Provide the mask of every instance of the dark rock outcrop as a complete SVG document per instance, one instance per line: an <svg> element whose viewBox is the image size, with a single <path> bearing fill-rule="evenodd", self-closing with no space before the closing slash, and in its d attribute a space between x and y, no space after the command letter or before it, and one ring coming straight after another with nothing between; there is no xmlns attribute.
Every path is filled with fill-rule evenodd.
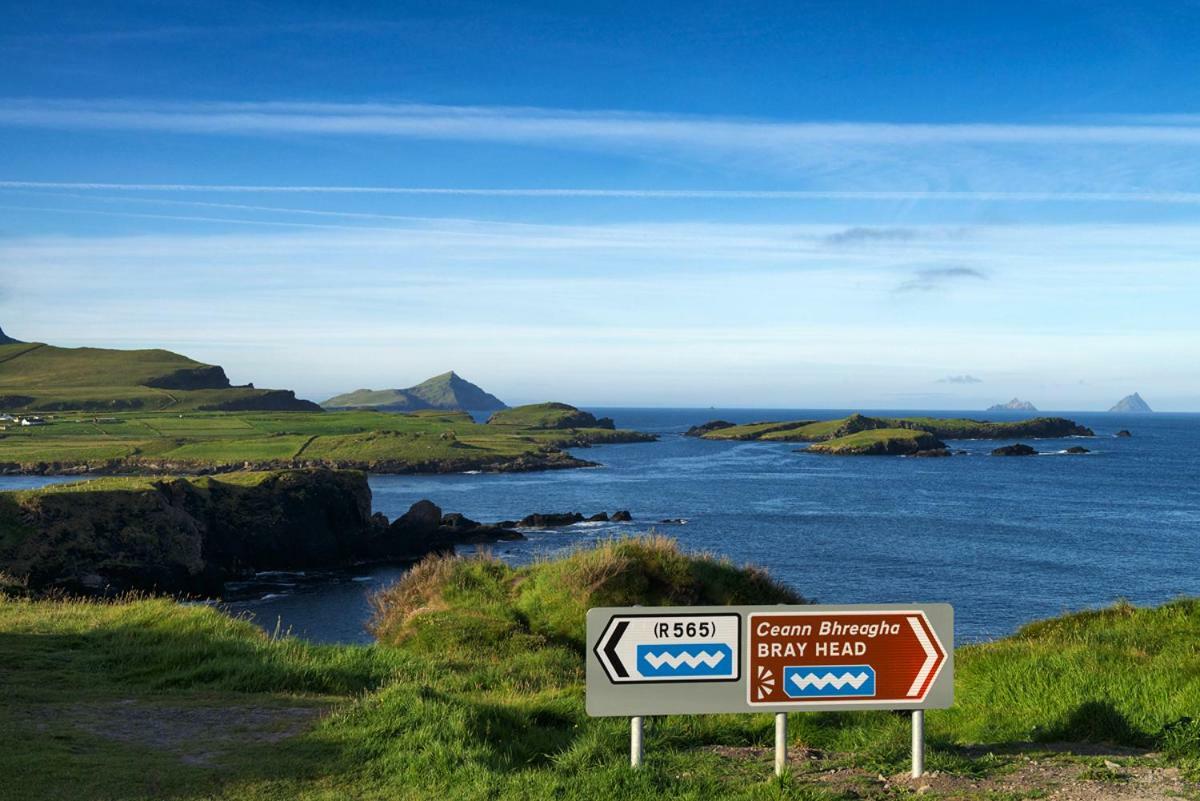
<svg viewBox="0 0 1200 801"><path fill-rule="evenodd" d="M313 470L271 473L254 482L175 478L141 483L113 481L59 491L50 490L0 498L0 523L21 533L0 545L0 570L25 578L33 591L54 588L80 592L142 590L175 593L218 594L225 580L262 570L337 566L360 558L377 523L372 518L366 477L360 473Z"/></svg>
<svg viewBox="0 0 1200 801"><path fill-rule="evenodd" d="M519 521L518 526L526 528L552 528L568 526L584 521L584 516L576 511L571 513L537 513L526 516Z"/></svg>
<svg viewBox="0 0 1200 801"><path fill-rule="evenodd" d="M255 390L256 394L231 398L213 403L196 406L199 411L322 411L322 407L310 401L296 398L293 390Z"/></svg>
<svg viewBox="0 0 1200 801"><path fill-rule="evenodd" d="M723 420L713 420L702 424L690 427L684 434L684 436L691 437L702 437L703 435L713 431L734 427L737 424Z"/></svg>
<svg viewBox="0 0 1200 801"><path fill-rule="evenodd" d="M631 522L633 518L630 512L626 510L620 510L613 514L610 519L613 522Z"/></svg>
<svg viewBox="0 0 1200 801"><path fill-rule="evenodd" d="M1130 430L1122 429L1115 434L1116 437L1121 438L1128 438L1132 437Z"/></svg>
<svg viewBox="0 0 1200 801"><path fill-rule="evenodd" d="M1020 443L1005 446L994 449L991 453L992 456L1033 456L1039 454L1036 450L1030 446Z"/></svg>
<svg viewBox="0 0 1200 801"><path fill-rule="evenodd" d="M482 524L456 513L443 515L441 509L430 501L422 500L416 503L403 515L395 520L375 543L374 554L377 558L402 559L417 559L431 553L452 553L456 545L524 539L522 534L501 523L495 526Z"/></svg>
<svg viewBox="0 0 1200 801"><path fill-rule="evenodd" d="M187 390L214 389L225 389L230 388L230 382L221 366L204 365L193 368L183 368L145 381L144 386L164 389Z"/></svg>
<svg viewBox="0 0 1200 801"><path fill-rule="evenodd" d="M1090 450L1084 447L1080 446L1073 446L1066 449L1065 454L1078 455L1090 453Z"/></svg>
<svg viewBox="0 0 1200 801"><path fill-rule="evenodd" d="M914 457L931 458L948 457L952 455L950 450L947 448L932 448L928 449L920 450L909 455Z"/></svg>
<svg viewBox="0 0 1200 801"><path fill-rule="evenodd" d="M480 524L461 515L444 515L434 503L421 500L390 525L382 515L371 513L371 494L364 473L311 469L234 476L153 480L110 479L69 488L54 488L22 494L0 493L0 528L8 535L0 540L0 572L19 579L34 593L55 589L84 594L108 594L133 590L211 596L220 594L226 581L267 570L330 569L368 561L402 561L453 550L455 545L522 539L518 531Z"/></svg>

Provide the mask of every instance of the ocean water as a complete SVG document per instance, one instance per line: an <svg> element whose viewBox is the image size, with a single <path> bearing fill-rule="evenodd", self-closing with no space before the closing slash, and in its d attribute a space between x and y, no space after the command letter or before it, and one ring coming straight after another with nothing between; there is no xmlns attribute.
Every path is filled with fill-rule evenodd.
<svg viewBox="0 0 1200 801"><path fill-rule="evenodd" d="M1185 594L1200 594L1200 415L1064 414L1096 430L1097 438L1029 441L1045 455L1025 458L992 458L989 451L1010 441L953 441L969 455L943 459L880 457L825 457L797 452L798 444L713 442L681 437L687 427L716 417L736 422L842 416L841 410L595 409L625 427L661 434L658 443L601 446L576 452L602 468L525 474L371 477L375 509L393 519L420 498L484 522L519 518L534 512L631 510L633 524L587 524L530 533L528 541L491 546L492 553L518 564L622 533L653 529L676 538L685 549L710 552L764 567L808 598L821 602L949 602L955 606L957 640L974 641L1004 635L1031 620L1126 599L1143 605ZM402 573L390 567L342 574L273 579L262 587L245 588L254 597L228 605L232 611L250 614L267 629L281 628L320 641L366 642L367 594ZM1080 457L1059 452L1079 443L1093 451ZM983 416L977 412L930 412L940 416ZM1132 430L1132 439L1113 437L1121 427ZM1021 415L988 415L989 419L1020 419Z"/></svg>

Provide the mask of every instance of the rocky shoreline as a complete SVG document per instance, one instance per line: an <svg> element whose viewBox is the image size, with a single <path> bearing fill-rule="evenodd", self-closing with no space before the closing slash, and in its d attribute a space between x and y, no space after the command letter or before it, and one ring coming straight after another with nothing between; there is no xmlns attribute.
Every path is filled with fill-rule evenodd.
<svg viewBox="0 0 1200 801"><path fill-rule="evenodd" d="M245 472L312 469L351 470L382 474L450 474L477 471L487 473L515 473L577 468L598 467L598 463L577 458L564 451L556 450L534 456L523 455L500 461L493 459L462 459L415 462L399 460L285 460L251 461L233 464L219 464L130 458L100 462L69 462L59 461L26 463L0 461L0 475L79 476L105 476L216 475Z"/></svg>
<svg viewBox="0 0 1200 801"><path fill-rule="evenodd" d="M263 571L343 568L375 563L407 563L435 553L452 553L457 546L525 539L521 529L558 528L582 522L631 521L628 510L584 516L580 512L531 514L519 520L483 524L456 513L445 513L429 500L419 501L393 522L371 509L371 493L365 473L318 468L185 478L109 478L26 491L0 493L0 577L9 590L35 595L50 592L111 596L134 591L206 597L220 596L226 582L247 579Z"/></svg>

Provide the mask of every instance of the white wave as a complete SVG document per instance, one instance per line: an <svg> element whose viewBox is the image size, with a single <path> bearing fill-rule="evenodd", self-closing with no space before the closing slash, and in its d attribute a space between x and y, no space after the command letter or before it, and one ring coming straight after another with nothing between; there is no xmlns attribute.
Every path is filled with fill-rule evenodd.
<svg viewBox="0 0 1200 801"><path fill-rule="evenodd" d="M799 690L807 690L810 686L821 691L829 685L839 690L848 685L854 689L859 689L870 679L869 674L864 671L857 674L846 672L840 675L828 672L821 676L811 672L804 675L792 674L790 680Z"/></svg>
<svg viewBox="0 0 1200 801"><path fill-rule="evenodd" d="M703 664L713 669L724 660L726 655L722 652L711 654L706 651L702 651L694 655L686 653L675 655L669 653L657 654L646 654L644 658L646 662L656 669L660 668L664 664L668 664L672 669L676 669L684 663L693 669Z"/></svg>

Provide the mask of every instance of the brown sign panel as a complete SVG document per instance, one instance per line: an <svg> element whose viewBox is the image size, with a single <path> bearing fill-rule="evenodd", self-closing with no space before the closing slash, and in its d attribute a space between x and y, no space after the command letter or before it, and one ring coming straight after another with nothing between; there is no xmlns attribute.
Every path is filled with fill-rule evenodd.
<svg viewBox="0 0 1200 801"><path fill-rule="evenodd" d="M753 707L828 705L922 704L947 661L947 653L925 613L919 609L841 610L793 610L782 612L759 612L748 615L747 636L747 703Z"/></svg>

